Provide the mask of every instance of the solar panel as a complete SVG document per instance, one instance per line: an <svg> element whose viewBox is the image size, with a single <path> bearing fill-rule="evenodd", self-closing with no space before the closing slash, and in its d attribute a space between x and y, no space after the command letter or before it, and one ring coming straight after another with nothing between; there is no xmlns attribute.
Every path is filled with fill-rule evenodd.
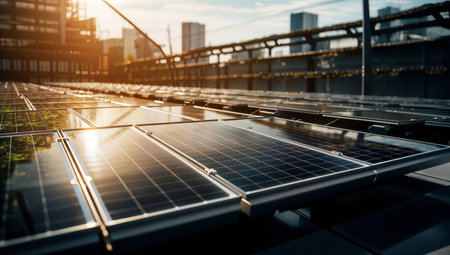
<svg viewBox="0 0 450 255"><path fill-rule="evenodd" d="M51 238L56 235L67 234L93 228L96 224L86 204L81 196L78 186L71 184L72 174L61 153L61 147L57 144L54 134L43 134L41 135L31 135L0 137L0 182L1 186L0 201L0 214L2 218L0 225L0 252L3 248L7 254L22 249L30 249L33 245L21 247L21 243L35 241L39 239ZM89 231L91 237L86 233L85 240L77 244L66 244L70 246L80 245L84 242L96 242L95 231ZM43 247L44 250L51 251L51 247ZM47 246L56 245L54 243Z"/></svg>
<svg viewBox="0 0 450 255"><path fill-rule="evenodd" d="M189 105L185 106L174 106L154 107L151 108L171 113L185 116L201 120L205 120L226 119L231 119L240 118L244 115L238 113L225 111L215 110L191 106Z"/></svg>
<svg viewBox="0 0 450 255"><path fill-rule="evenodd" d="M146 99L135 98L131 97L124 97L114 96L107 99L117 102L124 103L132 105L141 106L159 106L162 105L154 102L154 101ZM102 98L103 98L103 96L99 97Z"/></svg>
<svg viewBox="0 0 450 255"><path fill-rule="evenodd" d="M52 103L38 103L33 104L36 109L41 110L61 109L72 108L77 108L98 107L113 107L118 105L116 104L104 102L88 102L80 103L74 102L70 103L60 102L54 102Z"/></svg>
<svg viewBox="0 0 450 255"><path fill-rule="evenodd" d="M346 156L350 157L373 164L436 150L444 148L443 146L404 140L371 134L327 127L323 126L286 120L273 118L255 119L231 120L228 122L252 129L252 130L295 141L336 153L341 153Z"/></svg>
<svg viewBox="0 0 450 255"><path fill-rule="evenodd" d="M389 124L399 125L403 125L419 123L424 123L424 121L433 119L433 117L422 115L405 113L393 112L380 111L370 110L366 110L362 111L337 112L335 112L326 114L323 116L350 119L365 121L377 122Z"/></svg>
<svg viewBox="0 0 450 255"><path fill-rule="evenodd" d="M200 123L173 124L164 126L157 125L142 128L151 132L157 137L168 143L207 167L215 169L218 174L245 192L251 192L297 181L305 180L357 168L364 165L358 163L282 141L264 136L259 134L218 122L204 122Z"/></svg>
<svg viewBox="0 0 450 255"><path fill-rule="evenodd" d="M20 104L24 103L24 100L17 97L18 98L9 98L2 101L1 100L1 104L6 105L16 104Z"/></svg>
<svg viewBox="0 0 450 255"><path fill-rule="evenodd" d="M331 113L336 112L353 111L358 108L353 107L337 106L332 105L316 104L304 103L288 102L284 102L279 105L275 108L282 110L283 109L287 109L294 110L300 112L316 114Z"/></svg>
<svg viewBox="0 0 450 255"><path fill-rule="evenodd" d="M65 102L99 102L99 101L92 98L86 97L79 97L61 98L57 98L47 97L49 98L44 98L30 99L30 100L33 104L42 103Z"/></svg>
<svg viewBox="0 0 450 255"><path fill-rule="evenodd" d="M57 111L34 111L12 112L6 112L0 113L0 133L13 133L20 132L39 131L63 129L83 128L87 128L91 127L78 118L65 110L59 110Z"/></svg>
<svg viewBox="0 0 450 255"><path fill-rule="evenodd" d="M217 210L213 214L221 215L234 214L236 220L240 211L239 198L204 175L137 131L131 128L112 128L108 129L73 131L67 132L71 144L86 174L91 177L98 197L108 219L107 225L111 226L142 219L151 218L155 216L175 213L184 211L183 217L194 219L191 213L197 210L209 210L208 208L224 205L223 210ZM140 231L135 231L127 234L127 239ZM151 219L148 224L162 224L159 222ZM182 223L175 220L168 225L178 225ZM114 227L112 232L116 231L125 231ZM121 239L112 233L112 238ZM205 218L210 217L206 214L202 214ZM228 208L232 202L232 209ZM229 219L222 219L226 223ZM129 224L140 225L135 222ZM148 232L153 228L149 227Z"/></svg>
<svg viewBox="0 0 450 255"><path fill-rule="evenodd" d="M446 128L450 127L450 118L444 118L446 119L433 120L427 121L424 123L428 126L432 126Z"/></svg>
<svg viewBox="0 0 450 255"><path fill-rule="evenodd" d="M119 108L100 108L78 109L73 109L93 123L98 127L103 126L113 126L124 125L139 124L162 123L189 121L189 119L183 118L179 116L174 115L158 111L154 111L149 109L138 107L123 107Z"/></svg>
<svg viewBox="0 0 450 255"><path fill-rule="evenodd" d="M16 104L4 105L0 105L0 112L15 111L19 111L28 110L27 105L22 103L20 104Z"/></svg>

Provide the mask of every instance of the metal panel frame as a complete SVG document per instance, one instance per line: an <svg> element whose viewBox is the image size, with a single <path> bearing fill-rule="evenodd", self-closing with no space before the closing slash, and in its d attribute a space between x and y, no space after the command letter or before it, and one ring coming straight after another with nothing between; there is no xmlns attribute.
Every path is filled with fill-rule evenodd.
<svg viewBox="0 0 450 255"><path fill-rule="evenodd" d="M311 201L329 196L330 191L334 194L362 187L371 185L376 182L390 179L407 173L416 171L424 168L442 164L450 161L450 147L445 147L435 151L421 153L414 155L388 161L382 163L372 164L348 157L341 158L365 165L358 168L347 170L326 175L279 185L268 188L245 192L234 185L218 174L214 174L215 179L230 189L240 194L243 198L241 204L243 212L249 216L258 215L271 212L278 209L288 209ZM209 174L207 167L187 155L168 143L169 149L176 150L180 155L192 161L194 161L205 169L202 169L205 174ZM286 139L281 139L277 137L268 136L281 141L288 142L310 149L314 149L312 146L305 146L301 143ZM316 149L315 150L332 156L339 157L326 150ZM258 133L258 132L242 127L235 128L241 128L250 132ZM261 135L265 133L259 133Z"/></svg>
<svg viewBox="0 0 450 255"><path fill-rule="evenodd" d="M347 176L349 172L363 173L367 175L372 179L375 174L371 166L365 165L358 161L348 159L344 159L361 165L361 167L356 168L312 178L304 180L300 180L274 186L273 187L260 189L249 192L244 191L218 174L212 174L208 171L209 169L201 163L197 161L170 144L150 133L150 136L160 141L170 149L175 151L181 156L186 158L190 161L195 162L204 173L211 176L226 187L242 196L241 204L243 212L249 216L259 215L273 211L277 209L285 209L296 205L302 200L298 201L302 194L305 190L301 189L301 188L309 185L304 183L314 183L318 182L320 185L320 180L327 179L333 176ZM289 143L312 150L314 150L310 146L306 147L301 144L272 137L274 139ZM339 158L339 157L329 152L315 149L317 150L315 151L335 157ZM242 129L252 133L253 131L243 128ZM235 126L233 128L240 128Z"/></svg>
<svg viewBox="0 0 450 255"><path fill-rule="evenodd" d="M32 235L6 240L0 240L0 251L9 254L30 254L31 250L35 254L40 254L55 253L65 251L72 249L76 249L89 251L94 250L101 251L98 235L99 231L98 224L94 221L83 224L56 230L52 230L51 232L44 232ZM70 178L74 176L74 171L66 155L62 146L58 141L57 133L55 132L45 131L47 132L14 134L8 137L13 137L31 135L55 135L55 145L56 143L61 151L60 157L64 160L69 175L67 177L68 182L67 185L77 185L73 188L79 189L79 183L74 184ZM82 211L87 210L90 212L90 209L84 204L79 201ZM81 198L77 194L78 201ZM86 203L86 202L82 196L81 199ZM73 193L77 193L75 189Z"/></svg>
<svg viewBox="0 0 450 255"><path fill-rule="evenodd" d="M402 120L393 120L378 118L351 116L340 115L339 112L332 112L334 113L329 113L323 114L324 117L328 117L340 119L348 119L350 120L361 121L379 123L397 125L397 126L406 125L422 124L428 119L408 120L410 121ZM363 111L376 111L374 110L360 110ZM415 115L412 113L407 113L413 115ZM398 113L401 114L406 114L404 113ZM357 111L352 111L355 112L359 112ZM393 113L395 112L390 112Z"/></svg>
<svg viewBox="0 0 450 255"><path fill-rule="evenodd" d="M367 163L369 166L359 169L344 171L295 183L291 183L295 188L291 191L286 187L277 187L246 193L242 202L243 211L248 215L256 215L289 206L288 204L296 201L300 204L304 204L313 200L322 198L327 196L326 192L330 192L334 193L346 191L351 189L370 185L376 182L382 182L409 173L450 162L450 147L439 145L443 147L437 150L426 152L374 164ZM380 136L392 139L407 140L403 139L379 135ZM314 124L295 121L301 124L318 125ZM340 128L328 127L332 129L345 130ZM336 179L332 180L332 176L336 176ZM294 143L303 144L299 142L291 141ZM326 184L321 184L322 179ZM376 134L364 133L376 136ZM292 121L283 119L283 121ZM350 131L354 133L359 131ZM249 131L257 132L250 129ZM323 189L322 193L319 189Z"/></svg>
<svg viewBox="0 0 450 255"><path fill-rule="evenodd" d="M70 109L72 108L64 108L62 109L50 109L32 110L16 111L12 111L0 112L0 114L21 113L34 112L39 114L41 112L51 112L64 111L68 112L69 115L73 115L74 117L78 119L89 127L74 128L62 129L63 130L81 130L88 129L92 127L91 123L82 118L76 114L74 114ZM61 129L49 129L47 130L36 130L24 131L5 133L0 133L0 137L16 135L36 134L47 133L55 132ZM46 122L43 118L42 120L46 125Z"/></svg>
<svg viewBox="0 0 450 255"><path fill-rule="evenodd" d="M192 233L211 228L228 224L236 223L241 213L240 203L239 202L241 198L201 172L196 167L141 132L137 129L131 128L137 133L142 135L148 142L160 147L195 171L204 178L228 194L226 197L210 200L206 203L197 203L134 216L116 220L109 219L104 223L109 232L109 237L112 243L114 251L119 252L167 240L183 235ZM73 145L69 143L73 154L77 158L80 169L88 176L90 172L80 164L81 160L78 155ZM95 180L88 178L90 183L95 189ZM101 210L104 210L108 214L107 206L101 206ZM95 195L102 201L101 195L97 192ZM112 129L120 129L117 127L108 127ZM129 128L128 126L120 128Z"/></svg>

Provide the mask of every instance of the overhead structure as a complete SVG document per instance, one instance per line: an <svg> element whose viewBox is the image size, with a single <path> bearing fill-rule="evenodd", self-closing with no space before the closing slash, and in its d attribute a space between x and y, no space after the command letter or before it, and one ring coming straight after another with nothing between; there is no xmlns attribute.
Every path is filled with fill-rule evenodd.
<svg viewBox="0 0 450 255"><path fill-rule="evenodd" d="M370 15L369 0L362 0L362 9L363 17L362 22L363 34L362 39L363 37L362 52L362 69L361 73L362 79L361 77L362 82L361 87L361 95L371 94L370 93L372 78L372 63L371 34L372 27L370 19Z"/></svg>

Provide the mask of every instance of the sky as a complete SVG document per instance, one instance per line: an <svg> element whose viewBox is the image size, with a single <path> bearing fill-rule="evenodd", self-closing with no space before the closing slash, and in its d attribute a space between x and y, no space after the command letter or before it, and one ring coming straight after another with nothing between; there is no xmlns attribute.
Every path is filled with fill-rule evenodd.
<svg viewBox="0 0 450 255"><path fill-rule="evenodd" d="M198 22L206 24L206 46L242 41L279 33L289 32L290 26L290 13L305 11L319 14L319 26L325 26L359 20L361 19L361 0L260 0L253 1L246 0L107 0L158 43L164 45L164 49L168 51L168 37L167 28L170 27L170 31L174 53L181 52L181 22ZM100 39L113 38L120 38L122 27L131 27L100 0L79 0L86 3L86 17L96 17L99 30ZM372 0L369 5L371 17L377 16L377 10L386 6L395 6L403 10L429 3L444 2L436 0L432 1L426 0Z"/></svg>

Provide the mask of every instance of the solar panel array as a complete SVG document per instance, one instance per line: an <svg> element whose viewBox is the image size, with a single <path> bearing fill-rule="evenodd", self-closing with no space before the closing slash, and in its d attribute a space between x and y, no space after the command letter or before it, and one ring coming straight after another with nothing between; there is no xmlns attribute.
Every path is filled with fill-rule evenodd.
<svg viewBox="0 0 450 255"><path fill-rule="evenodd" d="M330 184L352 187L361 177L371 181L384 170L392 172L398 167L406 167L405 159L414 159L413 163L419 165L431 158L447 159L448 147L280 119L260 117L249 114L135 98L96 93L77 89L59 88L22 83L4 82L0 84L0 221L0 251L8 253L25 253L28 247L38 247L47 253L75 247L58 245L61 240L79 240L71 245L97 244L109 250L148 244L150 240L141 238L151 235L151 241L164 240L172 235L157 233L170 229L172 234L193 231L237 221L242 211L252 216L245 208L260 205L258 213L287 208L301 203L303 188L307 187L309 192L319 192ZM298 199L287 199L295 193ZM163 96L166 91L153 91ZM197 93L184 93L193 96Z"/></svg>
<svg viewBox="0 0 450 255"><path fill-rule="evenodd" d="M370 134L341 129L332 128L305 123L295 121L272 118L266 118L264 119L254 119L232 120L231 123L247 128L274 136L291 140L304 144L317 147L328 151L334 153L347 156L368 163L374 164L421 153L424 152L441 149L443 146L397 139Z"/></svg>
<svg viewBox="0 0 450 255"><path fill-rule="evenodd" d="M442 125L448 126L447 122L450 118L450 99L419 98L388 96L366 96L343 94L307 93L302 91L298 92L271 91L251 90L205 88L193 87L181 87L133 84L99 83L69 83L59 82L49 84L63 87L98 91L100 90L110 93L133 95L145 98L154 98L167 101L187 102L215 107L231 108L238 107L244 107L256 112L269 110L293 112L304 114L309 114L361 121L401 125L421 124Z"/></svg>
<svg viewBox="0 0 450 255"><path fill-rule="evenodd" d="M219 122L200 122L202 123L177 124L162 126L156 126L142 127L146 130L180 150L209 168L213 168L221 176L246 192L275 186L300 180L304 180L329 174L361 167L363 165L331 155L267 137Z"/></svg>
<svg viewBox="0 0 450 255"><path fill-rule="evenodd" d="M96 225L88 209L86 203L80 196L81 194L79 188L70 182L73 177L65 161L55 138L54 134L43 134L39 135L27 135L0 137L1 151L1 186L2 196L0 196L2 221L0 225L0 237L1 241L22 238L28 235L44 233L48 235L55 231L74 227L85 228L88 223L92 226ZM31 214L29 218L25 211Z"/></svg>
<svg viewBox="0 0 450 255"><path fill-rule="evenodd" d="M111 220L115 220L145 214L150 214L158 211L177 208L187 205L206 203L215 199L225 198L230 195L209 181L200 174L155 143L150 141L137 132L129 128L114 128L112 129L68 132L68 137L86 172L92 179L103 203L106 207Z"/></svg>

